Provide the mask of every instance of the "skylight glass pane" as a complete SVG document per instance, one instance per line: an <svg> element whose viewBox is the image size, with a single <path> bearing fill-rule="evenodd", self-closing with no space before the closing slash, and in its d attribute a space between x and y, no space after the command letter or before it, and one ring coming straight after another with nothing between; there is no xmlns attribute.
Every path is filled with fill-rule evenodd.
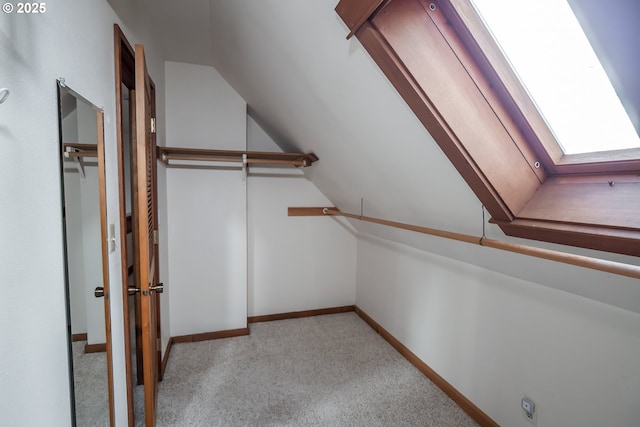
<svg viewBox="0 0 640 427"><path fill-rule="evenodd" d="M475 6L555 135L565 154L574 154L640 147L640 139L629 117L572 10L565 0L472 0Z"/></svg>

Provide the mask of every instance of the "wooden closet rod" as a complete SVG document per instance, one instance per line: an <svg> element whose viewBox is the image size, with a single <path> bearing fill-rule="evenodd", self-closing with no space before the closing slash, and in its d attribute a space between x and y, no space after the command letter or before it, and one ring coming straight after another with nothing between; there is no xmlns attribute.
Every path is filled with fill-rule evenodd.
<svg viewBox="0 0 640 427"><path fill-rule="evenodd" d="M270 152L228 150L187 148L179 147L165 147L159 146L157 150L158 159L167 164L172 160L201 161L208 162L227 162L240 163L244 165L254 165L258 164L269 165L284 165L300 167L305 167L310 166L319 158L313 153L292 153Z"/></svg>
<svg viewBox="0 0 640 427"><path fill-rule="evenodd" d="M63 143L63 154L65 158L69 158L73 159L78 158L84 158L86 157L97 158L97 144L69 143Z"/></svg>
<svg viewBox="0 0 640 427"><path fill-rule="evenodd" d="M220 162L242 163L243 161L242 157L235 158L226 156L204 155L174 154L163 154L161 160L166 163L171 160L203 161ZM296 160L264 159L248 158L246 160L246 164L260 164L279 165L302 166L308 166L304 159Z"/></svg>
<svg viewBox="0 0 640 427"><path fill-rule="evenodd" d="M325 215L340 216L421 233L454 240L526 255L558 262L582 267L633 278L640 279L640 266L599 259L590 257L512 243L504 242L483 237L479 237L413 225L392 221L342 212L331 208L323 208L321 212ZM290 207L290 216L292 211Z"/></svg>
<svg viewBox="0 0 640 427"><path fill-rule="evenodd" d="M88 157L93 158L97 158L97 151L67 151L69 152L64 152L64 157L67 158L83 158Z"/></svg>

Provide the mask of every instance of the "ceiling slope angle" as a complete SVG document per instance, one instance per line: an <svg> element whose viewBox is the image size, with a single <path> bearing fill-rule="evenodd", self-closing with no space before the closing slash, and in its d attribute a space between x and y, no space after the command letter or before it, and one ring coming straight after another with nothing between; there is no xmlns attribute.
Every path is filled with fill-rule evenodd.
<svg viewBox="0 0 640 427"><path fill-rule="evenodd" d="M214 66L247 102L252 116L285 151L314 151L322 160L305 172L333 202L345 209L360 209L361 198L367 213L388 216L407 221L430 221L442 228L461 228L467 232L479 232L481 225L481 205L431 138L356 40L344 42L345 27L335 13L332 2L268 0L260 3L241 1L211 1L211 27Z"/></svg>
<svg viewBox="0 0 640 427"><path fill-rule="evenodd" d="M334 10L337 1L263 0L212 0L208 2L210 47L207 57L201 58L197 52L180 60L213 66L246 101L252 117L284 151L313 152L322 160L303 171L336 207L347 212L360 212L362 203L365 215L456 232L481 236L483 232L482 205L429 134L356 38L345 40L348 29ZM640 312L638 287L632 279L618 278L608 279L608 293L600 286L578 286L594 273L579 268L525 258L516 254L499 255L498 251L371 224L352 221L358 231L473 264L509 275L553 287ZM520 239L508 238L495 226L485 223L487 237L523 243ZM608 259L638 263L631 257L603 254ZM187 28L182 37L184 43L194 35ZM590 254L594 251L571 249L574 253ZM537 246L556 248L560 246L536 243Z"/></svg>

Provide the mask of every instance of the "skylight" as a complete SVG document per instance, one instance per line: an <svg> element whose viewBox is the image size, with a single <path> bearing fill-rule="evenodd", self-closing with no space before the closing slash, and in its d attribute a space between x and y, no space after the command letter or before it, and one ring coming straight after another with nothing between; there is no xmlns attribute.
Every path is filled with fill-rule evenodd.
<svg viewBox="0 0 640 427"><path fill-rule="evenodd" d="M478 11L555 135L565 154L577 154L640 147L640 139L629 117L579 23L567 2L562 0L471 0Z"/></svg>

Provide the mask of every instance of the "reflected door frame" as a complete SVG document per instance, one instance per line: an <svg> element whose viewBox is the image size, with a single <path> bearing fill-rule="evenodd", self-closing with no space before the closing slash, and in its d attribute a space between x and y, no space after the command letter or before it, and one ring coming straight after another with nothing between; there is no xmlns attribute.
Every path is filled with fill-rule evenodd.
<svg viewBox="0 0 640 427"><path fill-rule="evenodd" d="M104 113L101 111L96 112L98 133L97 142L99 195L100 211L101 239L103 281L104 301L105 331L108 384L109 406L109 414L110 426L114 427L114 403L113 370L110 305L110 291L108 271L108 244L106 196L106 178L104 148Z"/></svg>

